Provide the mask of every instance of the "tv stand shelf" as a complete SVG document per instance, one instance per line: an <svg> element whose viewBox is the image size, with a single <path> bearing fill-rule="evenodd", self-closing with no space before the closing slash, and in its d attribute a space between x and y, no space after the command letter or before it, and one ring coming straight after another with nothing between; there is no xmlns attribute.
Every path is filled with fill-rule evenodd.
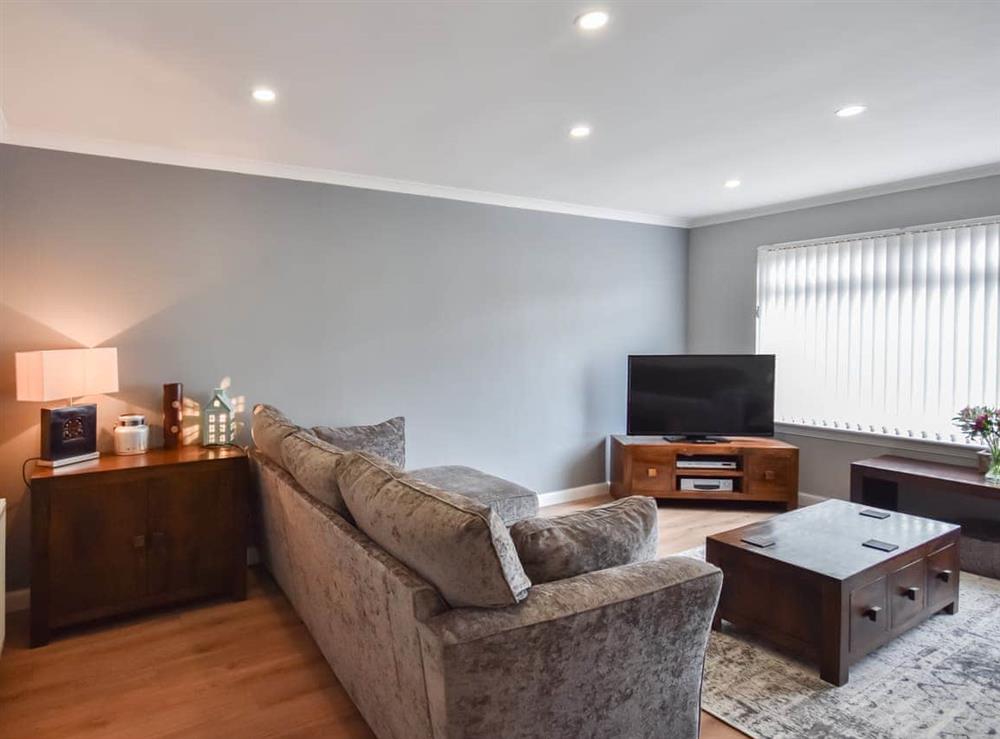
<svg viewBox="0 0 1000 739"><path fill-rule="evenodd" d="M788 510L796 508L798 497L798 448L773 438L751 437L731 437L726 441L708 446L693 442L670 442L659 437L641 436L611 436L611 495L616 498L632 495L645 495L660 499L691 500L763 501L781 504ZM681 481L685 479L716 479L732 485L732 490L681 490ZM700 460L734 462L736 467L677 467L678 457L689 463Z"/></svg>

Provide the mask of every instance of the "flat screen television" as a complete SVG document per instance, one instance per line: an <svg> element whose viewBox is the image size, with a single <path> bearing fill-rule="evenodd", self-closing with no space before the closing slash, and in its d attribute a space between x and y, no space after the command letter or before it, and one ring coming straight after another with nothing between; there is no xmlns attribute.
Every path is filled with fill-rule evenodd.
<svg viewBox="0 0 1000 739"><path fill-rule="evenodd" d="M629 435L657 435L673 440L693 439L711 441L727 436L772 436L774 432L774 393L775 355L633 355L628 357L628 397L627 430Z"/></svg>

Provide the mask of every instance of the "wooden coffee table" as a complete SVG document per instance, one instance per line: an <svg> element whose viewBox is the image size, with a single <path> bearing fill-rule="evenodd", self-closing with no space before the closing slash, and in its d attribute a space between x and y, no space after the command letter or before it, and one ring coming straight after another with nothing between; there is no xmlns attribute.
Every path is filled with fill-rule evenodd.
<svg viewBox="0 0 1000 739"><path fill-rule="evenodd" d="M859 515L867 507L838 500L830 500L757 523L707 537L706 559L724 571L723 589L713 625L717 630L723 620L819 663L821 679L839 686L847 683L850 664L942 609L953 615L959 606L959 526L890 511L888 518L880 519ZM884 552L861 545L872 539L899 545L893 552ZM774 539L774 544L764 549L741 540L753 535Z"/></svg>

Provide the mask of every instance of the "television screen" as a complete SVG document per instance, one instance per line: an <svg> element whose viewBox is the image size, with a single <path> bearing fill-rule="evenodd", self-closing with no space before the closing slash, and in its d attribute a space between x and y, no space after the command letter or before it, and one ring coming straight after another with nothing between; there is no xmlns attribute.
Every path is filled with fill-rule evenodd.
<svg viewBox="0 0 1000 739"><path fill-rule="evenodd" d="M628 359L628 407L627 426L628 434L696 437L722 435L743 436L772 436L773 432L775 357L770 355L634 355Z"/></svg>

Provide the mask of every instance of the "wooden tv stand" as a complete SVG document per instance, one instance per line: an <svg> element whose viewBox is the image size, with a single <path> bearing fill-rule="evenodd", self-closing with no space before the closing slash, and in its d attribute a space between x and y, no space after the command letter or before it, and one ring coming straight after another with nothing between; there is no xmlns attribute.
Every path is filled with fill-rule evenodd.
<svg viewBox="0 0 1000 739"><path fill-rule="evenodd" d="M798 448L773 438L749 437L730 437L727 442L711 444L687 442L669 442L659 437L637 436L611 436L611 495L616 498L634 495L645 495L660 499L691 500L762 501L780 503L789 511L798 505ZM690 480L731 479L733 491L681 490L683 477ZM707 459L720 459L735 463L735 468L677 467L677 461L698 462Z"/></svg>

